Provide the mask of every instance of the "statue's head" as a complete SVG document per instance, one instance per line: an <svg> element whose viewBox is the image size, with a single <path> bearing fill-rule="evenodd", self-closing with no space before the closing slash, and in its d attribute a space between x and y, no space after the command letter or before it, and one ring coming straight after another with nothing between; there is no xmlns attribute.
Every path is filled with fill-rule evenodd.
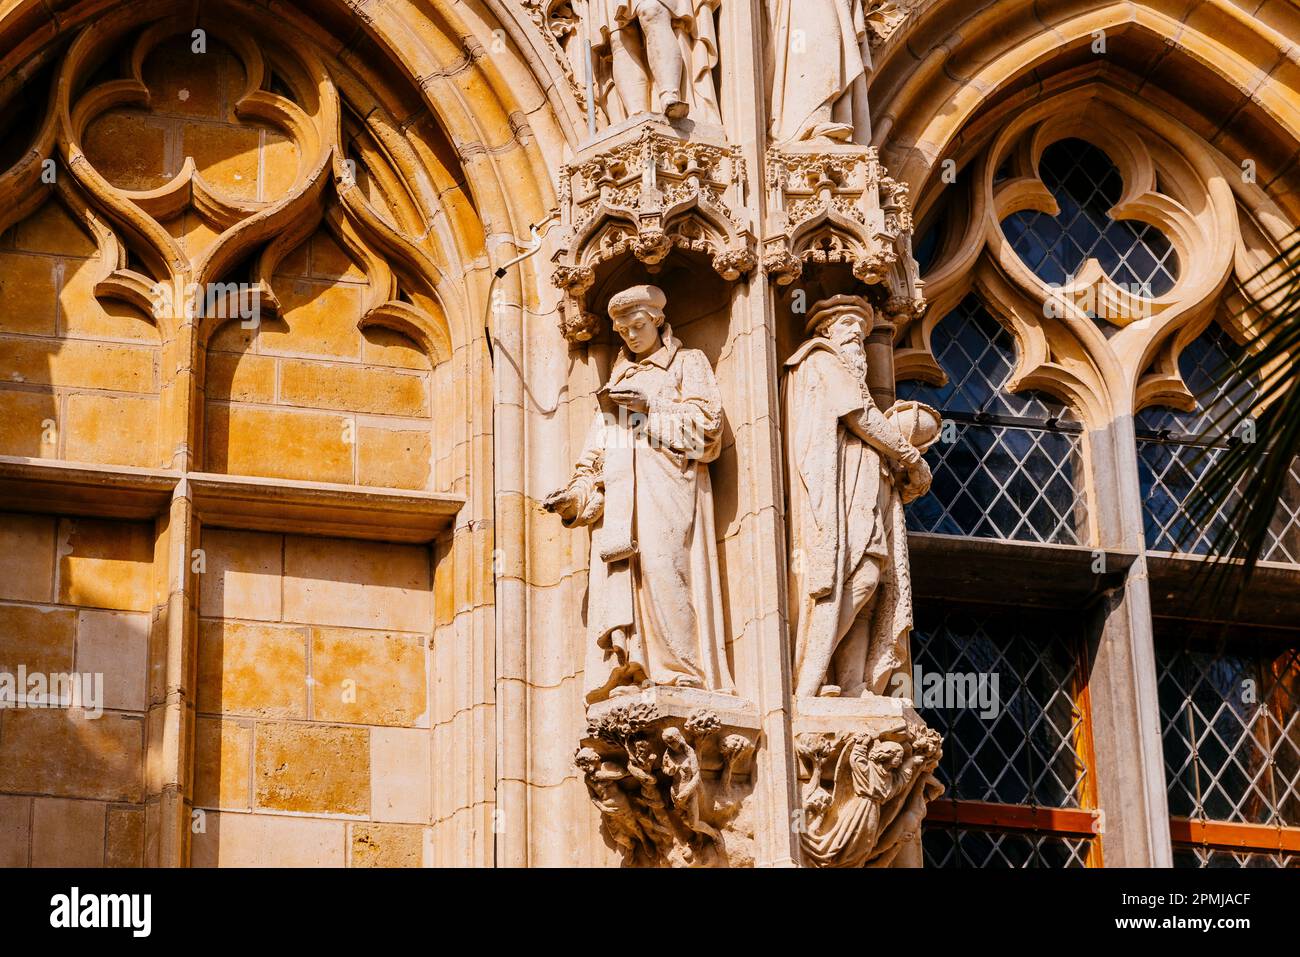
<svg viewBox="0 0 1300 957"><path fill-rule="evenodd" d="M666 747L675 752L683 749L686 744L684 737L679 729L672 727L668 727L663 731L662 736L663 741Z"/></svg>
<svg viewBox="0 0 1300 957"><path fill-rule="evenodd" d="M611 298L608 310L615 331L621 336L629 351L636 356L647 355L659 347L661 339L661 328L665 320L666 295L660 288L650 285L640 285L627 289Z"/></svg>
<svg viewBox="0 0 1300 957"><path fill-rule="evenodd" d="M905 753L903 746L897 742L889 741L876 742L871 751L871 760L880 766L892 770L901 766Z"/></svg>
<svg viewBox="0 0 1300 957"><path fill-rule="evenodd" d="M600 766L601 762L599 754L593 749L588 747L578 748L575 754L575 764L584 774L593 775Z"/></svg>
<svg viewBox="0 0 1300 957"><path fill-rule="evenodd" d="M847 348L860 351L864 348L864 344L874 325L874 310L864 298L859 296L840 295L820 301L810 310L805 328L806 334L826 338L842 351Z"/></svg>

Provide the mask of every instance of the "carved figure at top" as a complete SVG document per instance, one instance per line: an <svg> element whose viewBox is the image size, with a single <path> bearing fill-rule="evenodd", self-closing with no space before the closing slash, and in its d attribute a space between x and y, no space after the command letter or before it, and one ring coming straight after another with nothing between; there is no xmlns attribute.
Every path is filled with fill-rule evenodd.
<svg viewBox="0 0 1300 957"><path fill-rule="evenodd" d="M603 104L611 124L641 112L657 112L674 121L689 116L698 122L719 126L721 122L713 72L718 63L718 47L714 15L721 0L587 0L583 17L584 34L596 62L596 101Z"/></svg>
<svg viewBox="0 0 1300 957"><path fill-rule="evenodd" d="M838 296L814 305L805 328L810 337L788 360L783 392L792 548L791 605L795 618L795 695L840 695L857 697L886 694L890 676L907 662L906 643L911 627L911 593L903 505L928 491L932 476L920 453L937 438L940 422L934 410L915 402L898 403L882 413L868 392L865 341L874 321L873 309L862 297Z"/></svg>
<svg viewBox="0 0 1300 957"><path fill-rule="evenodd" d="M683 348L665 320L666 295L655 286L637 286L616 295L608 304L611 321L624 342L601 396L602 403L570 483L547 497L542 507L559 514L567 527L592 526L587 615L591 643L586 671L588 703L633 691L645 683L735 692L726 658L710 464L720 453L723 421L721 397L709 362L701 351Z"/></svg>
<svg viewBox="0 0 1300 957"><path fill-rule="evenodd" d="M670 796L674 807L682 817L683 822L693 835L701 835L717 844L721 843L719 831L700 818L700 790L702 779L698 755L679 729L670 726L662 734L665 751L663 758L663 770L671 781Z"/></svg>
<svg viewBox="0 0 1300 957"><path fill-rule="evenodd" d="M853 142L856 128L859 142L869 136L866 90L870 56L867 18L864 0L766 0L771 31L767 66L770 96L771 135L774 142L813 141Z"/></svg>

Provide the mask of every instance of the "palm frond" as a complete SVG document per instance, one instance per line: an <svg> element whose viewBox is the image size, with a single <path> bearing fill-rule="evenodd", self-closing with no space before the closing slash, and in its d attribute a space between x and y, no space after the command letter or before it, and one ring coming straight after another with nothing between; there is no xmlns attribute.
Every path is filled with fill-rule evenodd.
<svg viewBox="0 0 1300 957"><path fill-rule="evenodd" d="M1215 374L1213 385L1197 399L1208 406L1225 396L1246 396L1248 400L1239 404L1228 402L1206 424L1207 445L1197 463L1213 457L1184 504L1188 519L1180 544L1205 529L1209 552L1202 583L1216 601L1236 604L1263 556L1293 462L1300 453L1300 230L1290 235L1279 253L1243 286L1246 303L1241 310L1254 334L1250 349Z"/></svg>

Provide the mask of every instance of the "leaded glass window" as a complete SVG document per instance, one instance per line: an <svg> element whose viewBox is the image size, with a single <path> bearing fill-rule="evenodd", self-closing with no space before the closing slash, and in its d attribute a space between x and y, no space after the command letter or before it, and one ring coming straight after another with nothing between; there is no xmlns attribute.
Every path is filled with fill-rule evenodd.
<svg viewBox="0 0 1300 957"><path fill-rule="evenodd" d="M1079 544L1086 517L1085 502L1076 487L1082 437L1079 423L1066 405L1041 392L1029 391L1013 394L1004 389L1016 363L1013 338L972 295L946 316L933 330L931 341L936 358L950 379L942 388L908 380L899 384L898 398L923 401L939 410L946 421L945 435L926 455L934 476L931 492L908 507L908 526L910 530L976 537Z"/></svg>
<svg viewBox="0 0 1300 957"><path fill-rule="evenodd" d="M1180 868L1300 868L1300 853L1273 853L1257 851L1240 851L1218 848L1184 845L1173 847L1174 866Z"/></svg>
<svg viewBox="0 0 1300 957"><path fill-rule="evenodd" d="M944 736L944 753L936 774L947 790L922 837L928 866L1083 866L1091 853L1091 735L1085 708L1085 656L1077 619L1055 613L1000 606L969 606L925 601L918 606L912 640L914 699L927 724ZM948 690L943 698L934 699L939 678ZM971 700L980 681L986 690ZM951 693L959 687L965 689L960 700Z"/></svg>
<svg viewBox="0 0 1300 957"><path fill-rule="evenodd" d="M1052 868L1087 867L1092 838L1064 836L1041 832L1025 832L993 831L955 827L951 828L929 828L924 831L923 846L926 866L940 868Z"/></svg>
<svg viewBox="0 0 1300 957"><path fill-rule="evenodd" d="M1157 667L1165 766L1170 816L1226 822L1300 827L1300 641L1264 632L1235 628L1224 634L1221 627L1157 620Z"/></svg>
<svg viewBox="0 0 1300 957"><path fill-rule="evenodd" d="M1047 284L1068 284L1086 260L1095 257L1111 280L1145 297L1161 296L1172 288L1178 276L1178 259L1171 243L1155 226L1137 221L1112 219L1109 212L1122 196L1123 183L1118 169L1102 150L1082 139L1070 138L1053 143L1042 152L1038 174L1061 209L1056 217L1033 209L1013 213L1002 222L1003 231L1015 251L1030 269Z"/></svg>
<svg viewBox="0 0 1300 957"><path fill-rule="evenodd" d="M1184 508L1194 486L1233 439L1224 430L1250 409L1252 390L1248 388L1229 394L1216 387L1216 376L1242 352L1224 329L1214 324L1185 348L1180 358L1180 371L1191 392L1199 398L1197 410L1186 412L1165 407L1150 407L1141 411L1135 418L1147 548L1158 551L1206 554L1221 532L1237 500L1228 501L1205 525L1193 527ZM1300 563L1300 462L1294 462L1261 556L1262 560Z"/></svg>

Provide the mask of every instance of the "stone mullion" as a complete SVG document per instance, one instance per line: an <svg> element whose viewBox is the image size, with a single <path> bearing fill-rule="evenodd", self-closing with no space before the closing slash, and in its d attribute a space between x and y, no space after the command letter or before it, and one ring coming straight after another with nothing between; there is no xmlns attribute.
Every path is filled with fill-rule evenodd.
<svg viewBox="0 0 1300 957"><path fill-rule="evenodd" d="M174 335L162 344L160 361L162 366L160 430L163 464L182 475L165 514L157 520L158 540L155 550L156 601L151 626L150 654L151 692L146 766L150 801L158 800L150 837L156 844L156 858L149 858L160 866L186 866L189 855L189 823L194 755L194 694L198 606L196 593L197 579L191 567L198 544L198 529L186 476L192 468L200 423L195 413L199 348L196 319L177 316L168 324ZM173 281L178 292L170 301L185 304L185 276L176 276Z"/></svg>
<svg viewBox="0 0 1300 957"><path fill-rule="evenodd" d="M1096 610L1092 633L1094 654L1089 682L1092 728L1096 757L1095 788L1103 815L1102 851L1106 866L1172 866L1172 858L1162 749L1154 642L1143 526L1143 510L1133 418L1124 414L1088 436L1095 511L1101 546L1136 555L1123 585L1105 592Z"/></svg>
<svg viewBox="0 0 1300 957"><path fill-rule="evenodd" d="M790 654L787 634L786 585L787 561L783 509L784 492L775 327L776 305L774 291L760 264L751 274L747 287L738 287L732 301L738 330L736 349L748 386L745 413L751 439L739 472L752 480L742 484L742 507L751 513L752 586L746 640L754 650L746 656L748 669L737 659L737 680L744 695L756 698L762 729L762 746L757 750L755 766L756 830L756 863L760 866L795 866L800 858L798 838L792 823L800 808L792 733ZM745 204L761 251L767 210L763 181L768 123L762 52L764 12L758 0L745 4L723 4L721 24L722 41L731 52L729 70L724 78L723 105L730 140L739 144L749 173Z"/></svg>

